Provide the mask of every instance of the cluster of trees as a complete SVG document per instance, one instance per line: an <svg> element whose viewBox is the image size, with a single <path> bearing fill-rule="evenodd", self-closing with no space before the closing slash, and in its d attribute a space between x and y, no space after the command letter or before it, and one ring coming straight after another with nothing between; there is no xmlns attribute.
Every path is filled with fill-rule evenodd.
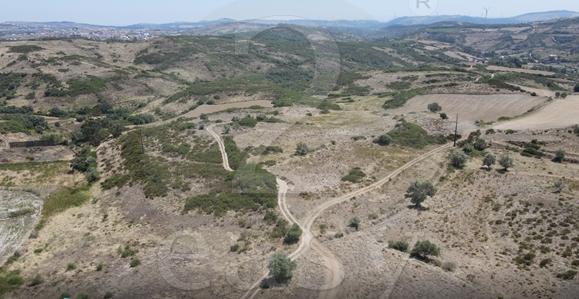
<svg viewBox="0 0 579 299"><path fill-rule="evenodd" d="M78 171L85 174L87 181L90 183L96 182L99 178L99 176L96 167L97 166L96 159L96 152L92 151L89 147L82 147L80 151L75 154L75 158L71 162L71 168L76 171Z"/></svg>
<svg viewBox="0 0 579 299"><path fill-rule="evenodd" d="M411 257L421 260L426 261L430 260L434 256L439 256L441 251L439 247L435 244L428 240L418 241L416 243L410 252ZM410 247L408 243L404 241L390 241L389 244L389 248L403 252L408 252Z"/></svg>

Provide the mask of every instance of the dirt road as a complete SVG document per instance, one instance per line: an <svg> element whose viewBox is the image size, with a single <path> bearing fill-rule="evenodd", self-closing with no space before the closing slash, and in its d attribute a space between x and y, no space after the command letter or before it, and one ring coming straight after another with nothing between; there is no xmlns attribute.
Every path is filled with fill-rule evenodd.
<svg viewBox="0 0 579 299"><path fill-rule="evenodd" d="M206 130L216 141L220 150L222 158L222 164L225 170L230 171L228 172L233 172L233 169L230 167L227 154L224 143L220 136L213 130L215 126L216 125L209 125L211 126L207 126Z"/></svg>
<svg viewBox="0 0 579 299"><path fill-rule="evenodd" d="M298 248L289 257L294 260L305 254L310 249L314 249L321 255L330 274L326 279L325 284L319 288L320 294L324 297L331 298L336 296L337 288L344 278L345 273L342 265L332 252L330 251L313 236L311 229L316 219L326 210L336 205L379 188L404 171L414 166L424 160L438 153L450 148L452 144L446 144L420 156L411 161L380 180L368 186L340 197L327 201L315 208L311 214L307 216L303 225L299 223L288 208L286 198L288 187L286 182L278 178L278 204L283 215L289 222L298 224L302 230L302 236ZM259 291L258 287L261 279L252 286L252 288L241 298L253 298ZM268 277L266 275L262 279Z"/></svg>

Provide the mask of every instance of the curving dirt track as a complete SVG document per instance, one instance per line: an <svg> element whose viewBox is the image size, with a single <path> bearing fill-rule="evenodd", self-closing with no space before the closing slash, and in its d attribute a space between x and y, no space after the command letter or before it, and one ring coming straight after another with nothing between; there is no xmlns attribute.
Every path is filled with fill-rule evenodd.
<svg viewBox="0 0 579 299"><path fill-rule="evenodd" d="M315 221L323 212L332 207L356 197L379 188L404 171L414 166L424 160L442 151L449 149L452 145L446 144L422 155L409 162L382 179L368 186L340 197L327 201L315 208L309 216L307 216L303 225L296 220L287 206L286 195L288 187L286 182L278 178L278 204L283 215L289 222L298 224L302 230L302 236L298 248L289 256L293 261L306 253L309 249L313 249L322 255L327 268L330 270L330 275L326 280L326 284L320 288L321 297L334 298L337 287L344 278L344 273L342 265L337 259L334 254L330 251L313 236L311 229ZM258 287L261 280L260 278L242 298L253 298L259 291ZM262 279L267 278L266 274ZM328 290L330 292L323 292Z"/></svg>
<svg viewBox="0 0 579 299"><path fill-rule="evenodd" d="M224 169L230 172L233 172L233 169L230 167L227 154L224 143L220 136L213 130L215 126L216 125L211 125L206 128L207 132L215 139L218 144L221 154L222 158L222 162Z"/></svg>

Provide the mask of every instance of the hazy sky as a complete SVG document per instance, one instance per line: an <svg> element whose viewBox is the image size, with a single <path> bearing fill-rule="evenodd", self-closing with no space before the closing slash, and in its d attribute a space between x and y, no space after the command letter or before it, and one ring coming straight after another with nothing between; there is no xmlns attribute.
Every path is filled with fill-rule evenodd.
<svg viewBox="0 0 579 299"><path fill-rule="evenodd" d="M159 23L179 21L193 21L222 18L247 19L288 18L287 16L310 19L364 19L387 20L397 17L411 15L425 15L458 14L474 16L482 16L487 9L489 17L505 17L530 12L553 10L570 10L579 11L579 0L97 0L3 0L0 6L0 21L70 21L96 24L121 25L140 23ZM417 1L428 2L429 8L423 3L416 9Z"/></svg>

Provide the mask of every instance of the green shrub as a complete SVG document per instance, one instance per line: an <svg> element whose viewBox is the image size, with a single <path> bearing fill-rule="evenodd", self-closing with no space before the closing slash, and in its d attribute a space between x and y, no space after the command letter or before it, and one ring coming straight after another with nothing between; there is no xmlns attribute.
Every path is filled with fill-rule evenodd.
<svg viewBox="0 0 579 299"><path fill-rule="evenodd" d="M297 264L293 261L287 256L281 253L275 253L271 258L268 265L268 269L274 280L279 283L285 283L289 281L293 276L293 272L296 268Z"/></svg>
<svg viewBox="0 0 579 299"><path fill-rule="evenodd" d="M411 256L417 258L421 260L429 260L431 255L432 256L439 256L440 254L440 248L434 244L427 240L425 241L418 241L415 245L411 252Z"/></svg>
<svg viewBox="0 0 579 299"><path fill-rule="evenodd" d="M284 244L289 244L287 245L298 243L302 234L302 230L301 229L297 224L293 224L286 234L284 238Z"/></svg>
<svg viewBox="0 0 579 299"><path fill-rule="evenodd" d="M72 271L76 269L77 267L75 263L68 263L66 267L66 271Z"/></svg>
<svg viewBox="0 0 579 299"><path fill-rule="evenodd" d="M129 264L131 268L134 268L140 265L141 263L139 259L135 257L134 257L130 260Z"/></svg>
<svg viewBox="0 0 579 299"><path fill-rule="evenodd" d="M235 142L231 136L226 136L223 141L225 146L225 150L228 156L228 160L230 165L232 169L237 169L243 166L247 157L247 152L240 150Z"/></svg>
<svg viewBox="0 0 579 299"><path fill-rule="evenodd" d="M407 242L403 241L390 241L388 244L389 248L403 252L407 252L409 248L409 244Z"/></svg>
<svg viewBox="0 0 579 299"><path fill-rule="evenodd" d="M483 166L484 166L490 169L496 162L496 157L493 155L489 153L484 158L483 162Z"/></svg>
<svg viewBox="0 0 579 299"><path fill-rule="evenodd" d="M374 140L374 144L375 143L382 146L386 146L390 145L393 141L392 137L391 137L387 134L385 134L378 137L378 138Z"/></svg>
<svg viewBox="0 0 579 299"><path fill-rule="evenodd" d="M415 124L404 121L402 121L392 130L388 134L391 138L394 143L400 145L419 149L431 144L442 144L446 142L446 138L443 136L430 136L424 129L419 126Z"/></svg>
<svg viewBox="0 0 579 299"><path fill-rule="evenodd" d="M427 107L429 111L434 113L439 112L443 109L442 108L439 104L435 102L436 103L432 103L427 106Z"/></svg>
<svg viewBox="0 0 579 299"><path fill-rule="evenodd" d="M554 161L558 163L562 163L565 159L566 155L565 151L564 151L560 149L555 153L555 156L553 160Z"/></svg>
<svg viewBox="0 0 579 299"><path fill-rule="evenodd" d="M245 127L250 127L252 128L256 126L258 122L256 118L255 118L250 115L248 115L243 118L237 121L238 124Z"/></svg>
<svg viewBox="0 0 579 299"><path fill-rule="evenodd" d="M514 165L513 159L508 155L504 155L500 157L499 163L503 168L506 171Z"/></svg>

